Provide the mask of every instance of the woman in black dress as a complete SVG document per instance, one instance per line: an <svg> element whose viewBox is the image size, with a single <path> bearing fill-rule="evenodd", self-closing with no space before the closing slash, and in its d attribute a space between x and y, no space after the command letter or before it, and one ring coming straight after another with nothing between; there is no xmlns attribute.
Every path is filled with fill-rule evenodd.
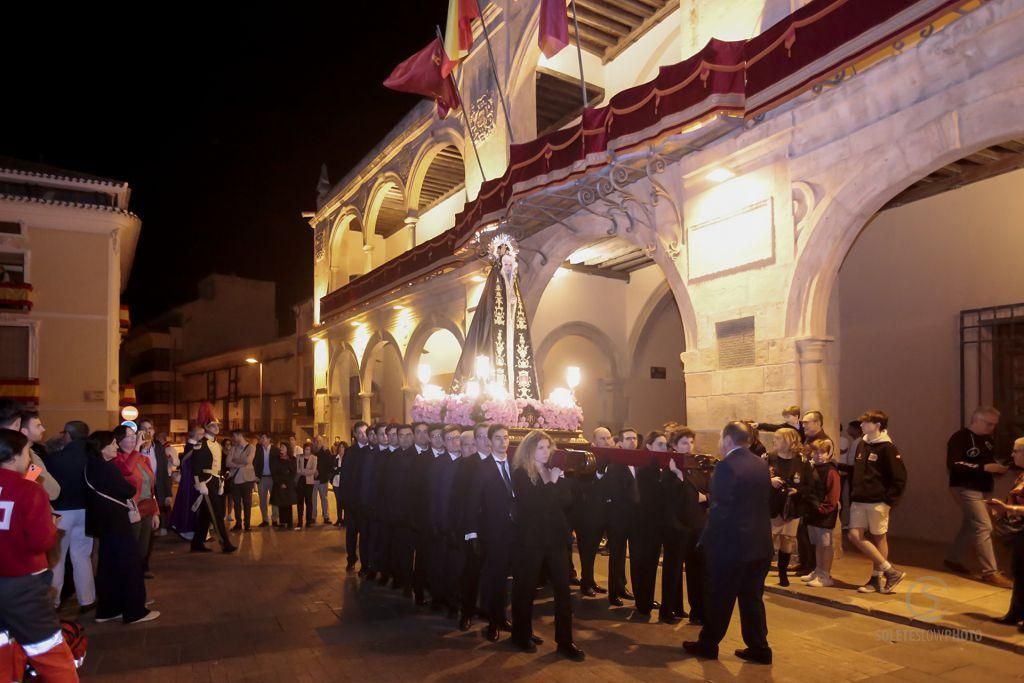
<svg viewBox="0 0 1024 683"><path fill-rule="evenodd" d="M296 503L296 478L297 466L288 442L283 441L278 444L278 457L272 460L271 468L273 483L273 490L271 494L271 504L279 508L279 523L274 526L285 529L292 527L295 531L300 528L297 521L293 526L292 508Z"/></svg>
<svg viewBox="0 0 1024 683"><path fill-rule="evenodd" d="M146 590L143 572L142 558L138 551L138 542L132 531L132 523L139 521L138 511L134 506L135 486L124 478L113 460L118 456L118 446L112 431L98 431L90 435L87 440L89 455L86 465L85 476L89 497L87 503L86 532L97 539L99 544L96 578L96 622L121 620L126 624L153 620L161 616L159 612L146 609ZM129 519L134 508L136 520Z"/></svg>
<svg viewBox="0 0 1024 683"><path fill-rule="evenodd" d="M512 643L523 650L533 652L541 639L532 632L532 610L535 591L543 565L547 566L554 595L557 652L570 659L582 662L585 654L573 643L570 586L570 534L566 513L571 501L571 494L561 469L546 467L554 444L550 436L538 429L529 433L517 448L513 459L511 479L515 498L514 516L515 524L513 539Z"/></svg>

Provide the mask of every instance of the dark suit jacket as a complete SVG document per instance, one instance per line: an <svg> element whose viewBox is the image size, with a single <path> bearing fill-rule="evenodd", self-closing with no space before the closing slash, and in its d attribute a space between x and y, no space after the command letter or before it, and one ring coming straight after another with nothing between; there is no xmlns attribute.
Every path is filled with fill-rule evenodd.
<svg viewBox="0 0 1024 683"><path fill-rule="evenodd" d="M474 453L458 459L455 464L455 473L449 505L449 522L448 527L457 540L461 540L469 533L470 513L473 504L471 497L477 473L483 461L478 454Z"/></svg>
<svg viewBox="0 0 1024 683"><path fill-rule="evenodd" d="M502 476L499 472L497 463L491 455L479 465L470 496L470 508L467 512L468 522L468 533L476 533L484 544L495 544L508 543L512 532L513 495L508 489Z"/></svg>
<svg viewBox="0 0 1024 683"><path fill-rule="evenodd" d="M447 452L432 460L430 471L430 506L429 513L431 528L435 533L448 535L452 530L450 526L451 520L450 512L452 497L459 461L453 460Z"/></svg>
<svg viewBox="0 0 1024 683"><path fill-rule="evenodd" d="M731 452L717 464L711 479L710 508L706 525L700 541L711 560L719 562L750 562L770 559L772 553L769 502L771 488L768 464L764 460L744 447Z"/></svg>
<svg viewBox="0 0 1024 683"><path fill-rule="evenodd" d="M340 468L340 485L343 504L353 508L360 490L360 481L367 456L367 449L359 446L358 443L354 443L346 449L342 458Z"/></svg>
<svg viewBox="0 0 1024 683"><path fill-rule="evenodd" d="M168 470L168 460L165 445L155 440L153 446L156 463L155 481L154 484L155 490L155 494L159 504L162 506L164 500L171 497L172 492L170 476Z"/></svg>
<svg viewBox="0 0 1024 683"><path fill-rule="evenodd" d="M545 484L540 480L536 483L532 482L524 469L516 469L511 472L513 488L516 494L513 511L514 519L514 543L519 547L551 549L562 547L571 542L571 536L566 514L572 501L572 492L569 483L563 478L553 484Z"/></svg>
<svg viewBox="0 0 1024 683"><path fill-rule="evenodd" d="M608 465L605 482L609 508L609 528L616 529L627 529L634 524L639 515L640 509L640 491L636 477L631 473L627 466L613 463Z"/></svg>
<svg viewBox="0 0 1024 683"><path fill-rule="evenodd" d="M264 476L264 454L262 445L256 444L254 448L254 456L253 465L255 474L258 479ZM277 448L272 442L268 450L268 459L271 464L271 477L273 474L273 466L274 460L278 459L277 452Z"/></svg>

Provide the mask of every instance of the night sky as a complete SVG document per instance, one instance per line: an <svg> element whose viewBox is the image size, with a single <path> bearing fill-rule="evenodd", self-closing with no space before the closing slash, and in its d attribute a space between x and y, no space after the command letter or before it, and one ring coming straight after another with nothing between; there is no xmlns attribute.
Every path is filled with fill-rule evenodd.
<svg viewBox="0 0 1024 683"><path fill-rule="evenodd" d="M391 92L380 85L395 65L427 43L446 16L447 0L339 1L314 7L283 3L212 10L208 5L163 4L118 9L108 5L80 4L78 16L41 4L39 16L25 17L20 30L7 21L0 153L127 181L133 189L131 207L144 223L125 299L136 323L196 296L195 283L206 274L218 271L277 282L279 319L291 317L290 306L310 296L312 289L312 232L299 213L315 209L316 184L324 161L333 185L419 101L416 96Z"/></svg>

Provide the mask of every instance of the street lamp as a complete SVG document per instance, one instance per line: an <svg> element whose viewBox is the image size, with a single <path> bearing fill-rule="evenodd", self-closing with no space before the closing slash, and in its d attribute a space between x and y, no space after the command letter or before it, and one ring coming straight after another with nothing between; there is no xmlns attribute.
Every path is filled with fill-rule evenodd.
<svg viewBox="0 0 1024 683"><path fill-rule="evenodd" d="M259 407L260 427L260 431L269 431L263 423L264 419L263 380L263 363L259 360L253 357L249 357L245 359L246 363L259 366L259 399L258 403Z"/></svg>
<svg viewBox="0 0 1024 683"><path fill-rule="evenodd" d="M574 391L578 387L581 382L581 369L577 366L568 366L566 372L566 381L571 391Z"/></svg>

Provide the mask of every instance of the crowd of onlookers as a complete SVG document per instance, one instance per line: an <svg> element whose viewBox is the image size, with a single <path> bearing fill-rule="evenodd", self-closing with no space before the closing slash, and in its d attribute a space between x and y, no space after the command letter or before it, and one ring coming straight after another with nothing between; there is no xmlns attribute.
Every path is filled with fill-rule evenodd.
<svg viewBox="0 0 1024 683"><path fill-rule="evenodd" d="M888 415L876 409L865 412L836 440L825 433L821 412L786 408L781 424L730 423L716 448L699 448L695 431L677 423L649 433L598 427L590 436L599 467L570 474L546 464L557 447L550 436L536 430L515 446L502 425L356 424L351 441L254 438L236 429L225 439L211 411L201 415L181 446L175 447L145 418L96 432L80 421L67 422L58 436L49 439L37 413L7 399L0 404L0 672L15 651L51 680L75 680L73 657L55 610L74 593L81 613L95 612L95 621L147 622L159 617L145 591L154 538L172 531L191 541L194 552L208 552L211 533L225 553L236 550L230 534L262 527L299 530L317 523L346 527L347 570L404 592L419 604L446 611L466 631L482 615L488 641L511 629L513 644L532 651L540 640L530 626L534 589L545 580L554 588L557 650L573 660L584 656L572 639L569 585L577 585L583 597L605 596L614 608L632 600L636 612L673 625L682 619L706 628L687 648L701 657L718 650L706 621L722 622L716 603L723 574L708 557L710 519L731 503L720 465L737 452L754 454L765 467L764 530L769 554L759 585L773 562L781 586L796 578L813 588L833 587L832 563L843 532L874 567L859 593L891 593L906 575L889 561L888 522L906 487L908 468L888 433ZM978 557L984 582L1015 589L1003 623L1020 625L1024 617L1024 474L1018 476L1008 501L992 500L994 478L1024 464L1024 438L1016 441L1011 464L997 453L992 435L1000 417L994 408L978 408L967 426L950 436L947 452L950 492L964 519L944 563L949 570L966 574L969 553ZM1013 583L998 570L993 535L1013 541ZM608 556L607 588L597 584L593 566L601 552ZM751 661L771 661L766 641L742 652ZM327 496L335 497L336 517L332 523ZM579 573L573 563L573 545L578 551ZM654 595L660 566L661 595Z"/></svg>

